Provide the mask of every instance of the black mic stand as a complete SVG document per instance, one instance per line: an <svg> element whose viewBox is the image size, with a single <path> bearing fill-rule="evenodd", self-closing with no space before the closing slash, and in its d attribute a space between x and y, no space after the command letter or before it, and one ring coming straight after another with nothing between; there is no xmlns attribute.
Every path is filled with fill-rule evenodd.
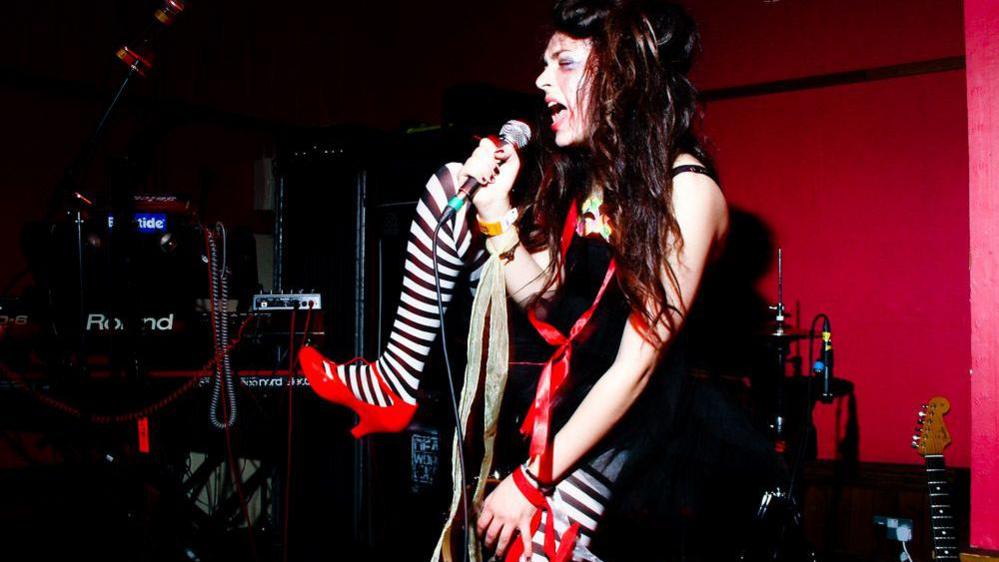
<svg viewBox="0 0 999 562"><path fill-rule="evenodd" d="M67 212L74 224L75 248L77 255L79 334L77 344L76 367L82 372L86 367L86 340L85 269L82 234L84 219L83 208L94 208L93 202L77 187L82 173L91 163L96 149L113 115L133 78L137 75L144 77L152 67L152 46L161 31L170 25L185 8L184 0L165 0L163 5L154 13L155 22L148 26L138 42L139 48L133 49L124 44L115 55L129 67L126 74L100 119L95 129L67 168L57 185L49 206L47 215L50 220L68 195L71 210ZM110 329L113 334L113 318Z"/></svg>
<svg viewBox="0 0 999 562"><path fill-rule="evenodd" d="M84 221L83 208L94 209L94 203L80 191L73 190L78 181L80 172L88 166L93 159L93 155L112 115L117 107L131 80L137 74L142 74L141 57L135 57L126 75L99 121L97 127L88 139L60 181L50 209L56 206L61 194L72 190L70 199L73 209L69 213L74 224L74 244L77 255L78 297L79 317L76 365L81 371L86 368L86 301L84 252L82 231ZM121 49L127 52L127 46ZM113 334L113 325L110 332ZM113 324L114 320L109 321Z"/></svg>

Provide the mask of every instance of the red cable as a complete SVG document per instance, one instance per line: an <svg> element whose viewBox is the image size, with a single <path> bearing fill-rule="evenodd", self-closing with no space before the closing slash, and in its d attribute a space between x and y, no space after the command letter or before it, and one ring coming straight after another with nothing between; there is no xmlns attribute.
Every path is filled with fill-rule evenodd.
<svg viewBox="0 0 999 562"><path fill-rule="evenodd" d="M249 517L248 507L243 493L241 475L237 473L237 469L234 461L234 457L232 449L230 428L227 424L224 430L227 455L227 463L230 469L234 484L240 503L241 510L247 526L248 537L253 558L256 562L260 562L253 533L253 526ZM224 413L229 420L228 401L224 383L221 387Z"/></svg>
<svg viewBox="0 0 999 562"><path fill-rule="evenodd" d="M286 459L286 466L284 496L283 521L283 561L288 562L289 550L289 514L291 479L292 451L293 411L293 388L295 361L295 338L296 316L297 308L291 310L290 320L288 358L288 387L287 391L288 405L287 432Z"/></svg>
<svg viewBox="0 0 999 562"><path fill-rule="evenodd" d="M286 467L286 478L283 521L284 552L283 557L284 562L288 562L289 552L289 538L290 498L292 458L292 446L294 375L299 362L293 352L295 345L294 339L296 310L292 309L289 351L288 390L287 452ZM313 306L311 302L307 311L302 340L299 347L304 345L310 331Z"/></svg>
<svg viewBox="0 0 999 562"><path fill-rule="evenodd" d="M243 493L241 475L237 471L231 444L232 439L229 422L231 414L228 408L229 402L224 381L220 381L219 384L226 423L224 425L225 440L227 456L227 462L239 500L242 513L247 526L249 542L254 560L260 562L254 539L252 523L249 516L247 504ZM218 327L215 316L215 310L217 306L215 300L214 285L215 281L210 259L210 239L213 235L209 229L203 228L205 234L206 254L209 258L208 274L209 282L209 314L211 321L213 336L213 341L217 341ZM229 349L228 345L221 351L213 344L215 352L214 362L216 366L223 360ZM217 369L216 376L222 376ZM241 327L238 336L243 332Z"/></svg>
<svg viewBox="0 0 999 562"><path fill-rule="evenodd" d="M11 370L0 362L0 373L10 380L18 389L32 396L42 404L76 418L84 419L91 423L104 425L108 424L129 423L144 417L149 417L167 407L198 385L201 379L212 376L212 370L216 362L215 357L206 363L189 381L161 399L136 411L119 414L92 414L85 416L80 409L64 401L52 397L30 387L24 376ZM239 343L246 329L255 318L252 314L247 316L237 333L236 339L226 348L226 352L233 350Z"/></svg>
<svg viewBox="0 0 999 562"><path fill-rule="evenodd" d="M220 359L237 346L250 322L255 319L254 314L249 314L239 328L235 339L225 347L221 354L213 349L214 356L186 383L160 400L138 410L122 414L92 414L85 417L80 409L60 400L47 395L32 388L25 382L23 375L17 373L0 363L0 373L6 377L19 389L31 395L42 404L71 416L86 420L92 423L101 424L128 423L144 417L148 417L168 406L192 389L206 376L210 376L210 372ZM213 280L209 270L210 315L212 323L213 338L217 328L213 311L212 294ZM205 235L206 255L210 255L208 238L212 235L207 228L202 228Z"/></svg>

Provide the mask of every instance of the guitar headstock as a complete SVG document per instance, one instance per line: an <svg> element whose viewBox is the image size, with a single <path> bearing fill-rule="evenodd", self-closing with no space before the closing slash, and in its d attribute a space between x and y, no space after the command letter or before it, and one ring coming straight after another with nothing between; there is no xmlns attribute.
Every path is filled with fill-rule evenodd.
<svg viewBox="0 0 999 562"><path fill-rule="evenodd" d="M928 403L923 405L918 418L916 432L913 436L912 445L922 456L942 454L943 450L951 443L950 434L943 420L944 415L950 410L950 403L946 398L937 396L931 399Z"/></svg>

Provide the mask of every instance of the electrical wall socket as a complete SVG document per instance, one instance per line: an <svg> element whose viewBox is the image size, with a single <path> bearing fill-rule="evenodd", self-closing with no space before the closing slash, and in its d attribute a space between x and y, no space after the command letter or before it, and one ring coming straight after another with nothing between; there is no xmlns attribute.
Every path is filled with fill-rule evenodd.
<svg viewBox="0 0 999 562"><path fill-rule="evenodd" d="M913 520L909 519L897 518L882 516L875 516L872 521L878 525L882 525L886 527L887 538L901 542L911 541L913 534Z"/></svg>

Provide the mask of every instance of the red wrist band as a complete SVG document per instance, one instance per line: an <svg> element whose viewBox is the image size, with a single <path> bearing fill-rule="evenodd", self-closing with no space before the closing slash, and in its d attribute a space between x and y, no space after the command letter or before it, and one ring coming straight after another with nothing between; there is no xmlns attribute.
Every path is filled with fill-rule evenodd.
<svg viewBox="0 0 999 562"><path fill-rule="evenodd" d="M532 522L532 531L535 531L540 522L542 511L546 516L546 523L544 531L544 550L547 558L553 562L567 562L571 560L576 540L578 536L580 527L579 523L572 523L563 535L560 549L556 547L554 517L548 498L530 483L525 469L521 465L512 474L513 480L518 489L528 501L538 509ZM522 549L514 549L518 556ZM507 561L512 560L508 554Z"/></svg>
<svg viewBox="0 0 999 562"><path fill-rule="evenodd" d="M547 499L541 491L530 482L523 467L518 467L512 474L513 480L521 494L534 506L544 509L548 507Z"/></svg>

